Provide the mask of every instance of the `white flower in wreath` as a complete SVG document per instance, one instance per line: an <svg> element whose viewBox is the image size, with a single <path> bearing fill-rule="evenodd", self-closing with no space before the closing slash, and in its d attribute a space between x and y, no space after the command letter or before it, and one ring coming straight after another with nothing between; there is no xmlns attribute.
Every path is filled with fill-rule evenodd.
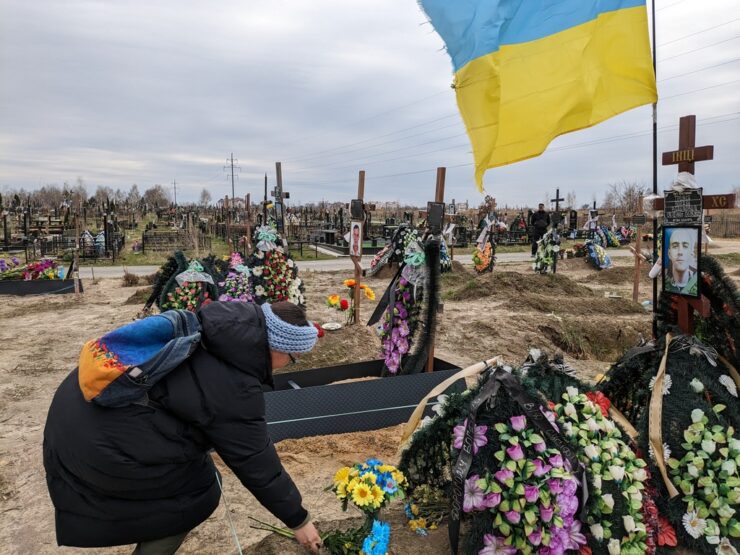
<svg viewBox="0 0 740 555"><path fill-rule="evenodd" d="M600 491L602 487L602 479L600 475L596 474L594 474L592 481L593 485L596 490Z"/></svg>
<svg viewBox="0 0 740 555"><path fill-rule="evenodd" d="M257 285L255 288L255 294L259 296L264 296L265 294L265 290L263 286L261 285Z"/></svg>
<svg viewBox="0 0 740 555"><path fill-rule="evenodd" d="M598 541L603 540L604 536L604 531L602 525L597 523L590 525L590 531L593 537Z"/></svg>
<svg viewBox="0 0 740 555"><path fill-rule="evenodd" d="M575 398L579 395L579 392L577 388L570 386L566 388L566 391L568 396L571 400Z"/></svg>
<svg viewBox="0 0 740 555"><path fill-rule="evenodd" d="M609 555L620 555L621 551L621 542L617 539L611 539L608 544L607 547Z"/></svg>
<svg viewBox="0 0 740 555"><path fill-rule="evenodd" d="M602 495L602 501L603 501L605 506L610 509L613 509L614 505L615 502L612 494L606 494Z"/></svg>
<svg viewBox="0 0 740 555"><path fill-rule="evenodd" d="M718 546L716 549L716 553L720 555L738 555L738 552L730 542L728 538L723 537L720 541Z"/></svg>
<svg viewBox="0 0 740 555"><path fill-rule="evenodd" d="M647 474L644 468L638 468L632 471L632 479L640 482L643 482L647 480Z"/></svg>
<svg viewBox="0 0 740 555"><path fill-rule="evenodd" d="M664 442L663 447L663 453L664 463L667 463L669 459L671 454L671 450L668 444ZM648 448L649 454L651 460L656 461L656 456L651 443Z"/></svg>
<svg viewBox="0 0 740 555"><path fill-rule="evenodd" d="M291 268L295 265L293 260L289 258L287 261L287 267Z"/></svg>
<svg viewBox="0 0 740 555"><path fill-rule="evenodd" d="M263 272L262 266L257 266L252 269L252 272L254 276L258 276L262 275L262 270Z"/></svg>
<svg viewBox="0 0 740 555"><path fill-rule="evenodd" d="M448 396L444 394L440 394L442 395L437 396L436 401L437 401L432 407L433 412L440 416L444 416L445 408L448 400Z"/></svg>
<svg viewBox="0 0 740 555"><path fill-rule="evenodd" d="M701 537L706 527L706 521L703 519L698 517L697 512L693 511L684 514L682 518L682 523L687 533L696 540Z"/></svg>
<svg viewBox="0 0 740 555"><path fill-rule="evenodd" d="M672 384L672 379L669 374L665 374L663 380L663 384L662 393L665 397L665 395L669 395ZM652 391L654 388L656 382L657 376L654 376L649 383L649 389Z"/></svg>
<svg viewBox="0 0 740 555"><path fill-rule="evenodd" d="M725 461L722 464L721 468L729 474L727 475L734 475L737 469L737 464L733 459L729 459Z"/></svg>
<svg viewBox="0 0 740 555"><path fill-rule="evenodd" d="M634 518L630 515L625 515L621 518L623 518L623 524L626 532L630 533L634 531L635 531L636 528Z"/></svg>
<svg viewBox="0 0 740 555"><path fill-rule="evenodd" d="M713 440L709 439L711 440L703 440L701 443L701 447L704 452L711 455L715 452L716 448L716 444Z"/></svg>
<svg viewBox="0 0 740 555"><path fill-rule="evenodd" d="M577 420L577 411L575 407L572 403L567 403L565 406L564 411L565 415L566 415Z"/></svg>
<svg viewBox="0 0 740 555"><path fill-rule="evenodd" d="M702 382L696 378L694 378L689 384L692 390L696 393L700 393L704 390L704 386Z"/></svg>
<svg viewBox="0 0 740 555"><path fill-rule="evenodd" d="M697 423L701 422L704 417L704 412L700 409L693 409L691 413L691 418L693 423Z"/></svg>
<svg viewBox="0 0 740 555"><path fill-rule="evenodd" d="M731 395L737 398L738 394L736 385L733 379L728 375L723 375L719 377L719 381L728 391Z"/></svg>

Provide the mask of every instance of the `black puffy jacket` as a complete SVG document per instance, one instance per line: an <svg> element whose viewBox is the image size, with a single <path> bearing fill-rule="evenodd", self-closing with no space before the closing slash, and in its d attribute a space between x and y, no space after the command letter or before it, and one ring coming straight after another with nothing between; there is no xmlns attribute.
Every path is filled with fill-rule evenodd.
<svg viewBox="0 0 740 555"><path fill-rule="evenodd" d="M264 318L259 306L245 303L212 303L201 309L202 341L192 356L152 388L150 406L133 405L121 408L106 408L83 400L76 369L62 382L52 401L44 433L44 463L50 495L55 508L57 541L61 545L85 547L122 545L161 538L188 531L204 521L218 506L220 495L215 466L207 450L213 448L255 497L288 527L297 528L308 519L299 491L283 467L267 434L262 384L273 381Z"/></svg>

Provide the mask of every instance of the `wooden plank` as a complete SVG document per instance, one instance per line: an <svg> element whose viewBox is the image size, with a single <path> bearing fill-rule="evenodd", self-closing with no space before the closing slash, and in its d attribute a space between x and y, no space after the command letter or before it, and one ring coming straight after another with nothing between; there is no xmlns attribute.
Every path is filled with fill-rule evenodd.
<svg viewBox="0 0 740 555"><path fill-rule="evenodd" d="M736 194L722 194L718 195L704 195L703 200L703 207L705 210L712 209L731 209L735 207L736 198ZM654 208L657 210L664 210L664 198L659 198L654 200Z"/></svg>

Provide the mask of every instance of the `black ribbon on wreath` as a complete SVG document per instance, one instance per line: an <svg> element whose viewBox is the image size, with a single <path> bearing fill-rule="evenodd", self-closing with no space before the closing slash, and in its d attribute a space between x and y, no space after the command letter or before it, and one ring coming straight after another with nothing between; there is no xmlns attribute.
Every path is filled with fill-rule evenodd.
<svg viewBox="0 0 740 555"><path fill-rule="evenodd" d="M575 450L561 435L543 413L540 403L529 395L516 377L501 368L493 369L489 366L483 373L489 373L489 378L471 402L460 453L452 468L452 489L450 518L448 530L452 555L457 555L459 548L459 542L461 515L464 497L464 484L473 461L474 432L478 410L484 403L488 403L490 407L494 407L499 390L503 386L510 397L520 406L527 418L545 438L547 442L557 448L566 460L580 485L580 520L585 521L588 492L585 469L579 461Z"/></svg>

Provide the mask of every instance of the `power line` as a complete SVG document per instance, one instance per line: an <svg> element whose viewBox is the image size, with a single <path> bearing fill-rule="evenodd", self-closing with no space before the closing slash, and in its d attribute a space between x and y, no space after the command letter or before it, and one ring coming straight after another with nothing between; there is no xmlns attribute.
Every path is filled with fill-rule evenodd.
<svg viewBox="0 0 740 555"><path fill-rule="evenodd" d="M232 202L235 197L235 170L242 170L239 166L234 165L235 160L232 152L230 158L231 159L227 159L227 165L230 161L230 165L224 166L224 170L228 172L230 168L230 173L232 189ZM238 159L235 161L238 162Z"/></svg>
<svg viewBox="0 0 740 555"><path fill-rule="evenodd" d="M666 6L659 8L655 11L660 11L671 8L686 1L687 0L679 0L675 2Z"/></svg>
<svg viewBox="0 0 740 555"><path fill-rule="evenodd" d="M669 99L687 95L692 94L706 90L720 87L740 82L740 79L731 81L709 86L704 87L685 92L664 97L660 97L659 101L660 100L667 100Z"/></svg>
<svg viewBox="0 0 740 555"><path fill-rule="evenodd" d="M713 65L687 72L675 75L665 78L659 80L658 82L664 82L673 79L689 75L692 75L699 72L715 68L740 61L740 58L737 58L730 60Z"/></svg>
<svg viewBox="0 0 740 555"><path fill-rule="evenodd" d="M722 27L730 24L740 20L740 18L735 18L737 19L730 20L717 25L706 28L671 40L658 45L658 47L666 46L666 45L674 43L689 37L704 33L708 31Z"/></svg>
<svg viewBox="0 0 740 555"><path fill-rule="evenodd" d="M671 56L666 57L658 59L658 62L662 62L689 54L728 42L740 38L740 35L735 35L735 36L707 45L690 50Z"/></svg>

